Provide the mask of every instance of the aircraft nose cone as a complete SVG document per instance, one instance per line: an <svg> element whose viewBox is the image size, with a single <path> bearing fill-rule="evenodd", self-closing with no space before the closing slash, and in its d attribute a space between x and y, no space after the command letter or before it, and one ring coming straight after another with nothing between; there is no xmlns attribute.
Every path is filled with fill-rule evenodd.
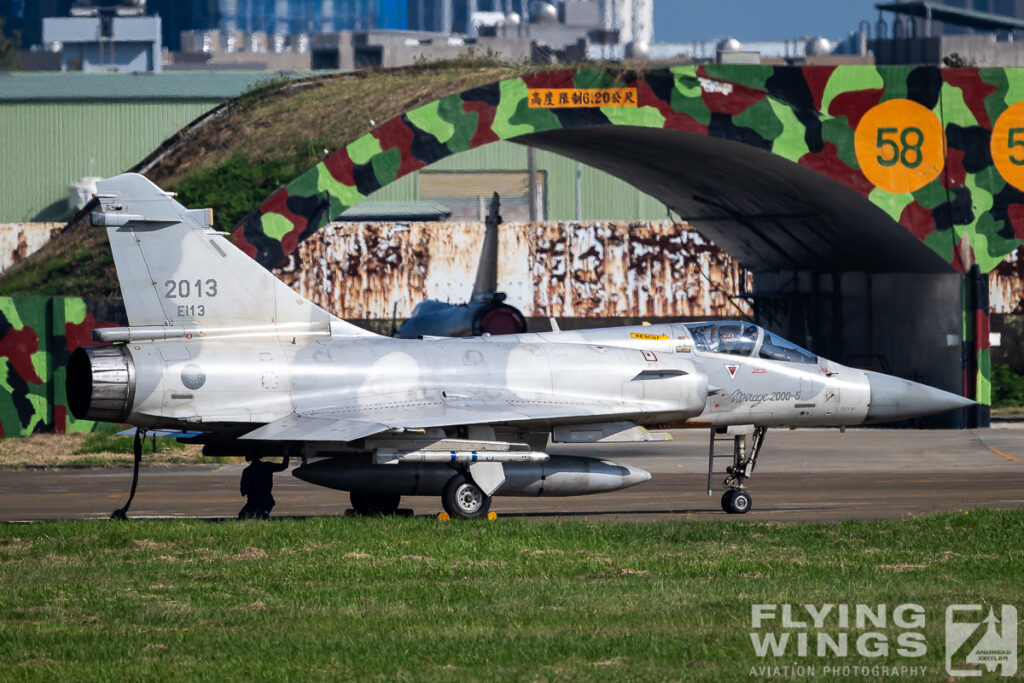
<svg viewBox="0 0 1024 683"><path fill-rule="evenodd" d="M896 421L941 413L974 405L974 401L952 393L922 384L880 373L866 371L870 387L870 402L864 424L878 423Z"/></svg>

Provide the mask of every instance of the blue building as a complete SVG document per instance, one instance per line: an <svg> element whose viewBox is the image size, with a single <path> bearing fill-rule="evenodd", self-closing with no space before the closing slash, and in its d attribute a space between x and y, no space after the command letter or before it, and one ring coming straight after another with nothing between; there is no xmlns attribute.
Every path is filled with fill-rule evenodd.
<svg viewBox="0 0 1024 683"><path fill-rule="evenodd" d="M440 0L147 0L145 10L147 15L161 19L161 44L172 51L180 50L180 35L182 31L219 29L225 31L264 32L268 34L293 34L375 29L408 30L410 7L441 5ZM5 17L4 34L10 37L16 32L20 35L23 48L44 44L42 32L43 19L54 17L69 18L73 6L86 3L72 0L0 0L0 16ZM120 0L89 0L91 6L117 6ZM481 0L485 5L501 0Z"/></svg>
<svg viewBox="0 0 1024 683"><path fill-rule="evenodd" d="M344 30L388 29L395 30L407 30L409 26L408 16L409 0L217 0L217 28L226 33L235 31L252 32L256 31L271 34L327 33ZM162 3L157 0L150 5L154 8ZM193 28L212 28L197 26Z"/></svg>

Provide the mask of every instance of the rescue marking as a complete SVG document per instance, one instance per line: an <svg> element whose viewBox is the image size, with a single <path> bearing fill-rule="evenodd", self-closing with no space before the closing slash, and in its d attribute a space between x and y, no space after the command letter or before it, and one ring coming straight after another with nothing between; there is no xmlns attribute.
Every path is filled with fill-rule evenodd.
<svg viewBox="0 0 1024 683"><path fill-rule="evenodd" d="M729 374L731 379L734 379L739 368L739 365L726 365L725 367Z"/></svg>
<svg viewBox="0 0 1024 683"><path fill-rule="evenodd" d="M663 334L653 334L635 333L631 333L630 337L634 339L645 340L651 340L655 341L660 340L668 340L671 338L667 335Z"/></svg>
<svg viewBox="0 0 1024 683"><path fill-rule="evenodd" d="M641 351L645 360L651 362L657 362L657 357L655 353L650 351L644 351Z"/></svg>
<svg viewBox="0 0 1024 683"><path fill-rule="evenodd" d="M529 89L528 107L545 109L558 108L638 107L637 88L547 88Z"/></svg>

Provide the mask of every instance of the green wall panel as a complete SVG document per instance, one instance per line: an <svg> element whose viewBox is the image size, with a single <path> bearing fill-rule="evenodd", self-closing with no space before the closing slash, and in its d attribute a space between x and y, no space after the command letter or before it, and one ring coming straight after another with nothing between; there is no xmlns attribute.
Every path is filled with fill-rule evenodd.
<svg viewBox="0 0 1024 683"><path fill-rule="evenodd" d="M88 175L104 177L123 172L138 162L185 125L217 105L219 100L179 102L12 102L0 104L0 157L3 161L3 169L0 173L0 222L59 220L67 215L66 204L69 184Z"/></svg>
<svg viewBox="0 0 1024 683"><path fill-rule="evenodd" d="M673 217L666 206L661 202L607 173L584 165L581 176L582 202L582 219L587 220L655 220ZM418 176L420 172L453 171L527 171L527 147L513 143L501 141L449 156L419 172L412 173L380 189L368 196L367 201L390 201L403 202L418 200ZM576 216L576 161L541 149L536 151L537 170L547 173L546 207L548 220L574 220Z"/></svg>

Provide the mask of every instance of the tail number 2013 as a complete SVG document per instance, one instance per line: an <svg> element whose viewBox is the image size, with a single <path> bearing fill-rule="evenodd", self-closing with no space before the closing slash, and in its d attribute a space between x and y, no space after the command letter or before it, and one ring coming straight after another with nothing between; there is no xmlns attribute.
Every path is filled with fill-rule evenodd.
<svg viewBox="0 0 1024 683"><path fill-rule="evenodd" d="M217 279L193 280L167 280L164 284L165 289L164 298L171 299L208 298L216 297L218 293ZM206 310L203 304L185 304L177 306L177 317L200 317L205 315Z"/></svg>
<svg viewBox="0 0 1024 683"><path fill-rule="evenodd" d="M217 296L218 292L217 280L212 278L204 280L200 279L194 280L166 280L164 284L166 290L163 297L170 299L180 298L205 297L209 298Z"/></svg>

